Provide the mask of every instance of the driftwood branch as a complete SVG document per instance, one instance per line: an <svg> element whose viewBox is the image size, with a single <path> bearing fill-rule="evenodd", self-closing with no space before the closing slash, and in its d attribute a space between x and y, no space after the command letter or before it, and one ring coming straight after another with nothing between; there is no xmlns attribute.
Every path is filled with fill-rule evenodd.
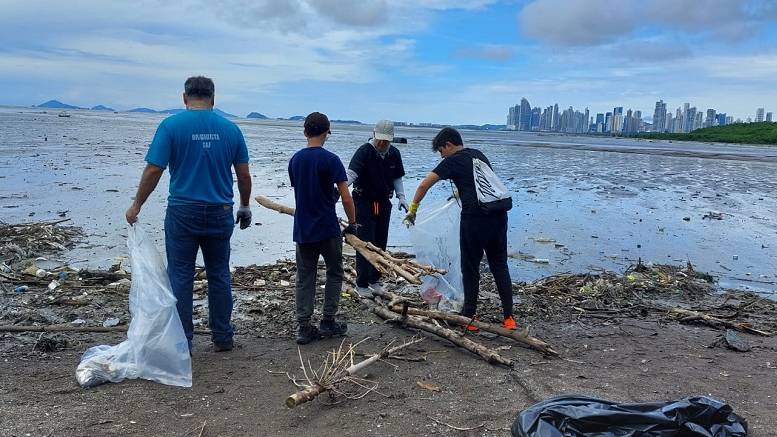
<svg viewBox="0 0 777 437"><path fill-rule="evenodd" d="M337 385L347 382L358 382L354 376L368 366L376 362L387 358L401 350L422 341L424 337L415 337L409 341L391 348L387 347L380 352L358 363L353 364L353 359L355 344L343 351L342 344L339 349L332 351L322 367L323 371L306 370L304 361L300 352L300 360L302 364L302 369L308 378L309 386L291 395L286 399L285 403L288 408L293 408L304 403L311 401L324 392L336 389ZM309 373L315 375L315 379L309 378ZM367 392L372 391L375 387L369 388ZM352 364L348 367L344 367L349 363Z"/></svg>
<svg viewBox="0 0 777 437"><path fill-rule="evenodd" d="M409 315L405 318L383 306L376 303L369 299L361 299L354 290L349 290L350 294L358 299L372 312L387 321L402 323L405 326L422 330L439 336L446 339L459 346L479 356L486 361L492 364L500 364L510 367L514 364L512 360L502 357L499 353L464 336L460 332L427 322L416 316Z"/></svg>
<svg viewBox="0 0 777 437"><path fill-rule="evenodd" d="M368 242L363 241L353 234L345 234L345 242L351 246L382 274L390 276L399 277L412 284L419 285L422 283L420 278L424 275L446 273L446 271L432 266L422 265L411 259L404 259L398 258L386 250L379 248ZM296 209L275 202L268 198L263 196L257 196L255 199L260 205L284 214L294 215ZM341 222L342 227L346 226Z"/></svg>
<svg viewBox="0 0 777 437"><path fill-rule="evenodd" d="M747 323L737 323L695 311L678 308L669 308L669 314L680 319L681 322L689 322L698 321L712 327L721 327L721 326L747 333L763 336L771 336L772 333L756 329Z"/></svg>
<svg viewBox="0 0 777 437"><path fill-rule="evenodd" d="M43 326L23 325L0 325L0 332L66 332L89 333L98 333L125 332L128 328L128 326L115 326L111 327L93 326L52 325ZM195 329L194 334L210 334L210 330Z"/></svg>
<svg viewBox="0 0 777 437"><path fill-rule="evenodd" d="M415 308L410 308L400 305L393 305L390 310L403 315L406 314L426 317L427 318L447 321L462 325L471 324L484 331L493 333L516 341L527 347L549 355L557 356L558 354L549 344L535 337L529 336L527 332L522 332L515 330L510 330L498 325L476 320L471 320L471 318L441 311L423 310Z"/></svg>

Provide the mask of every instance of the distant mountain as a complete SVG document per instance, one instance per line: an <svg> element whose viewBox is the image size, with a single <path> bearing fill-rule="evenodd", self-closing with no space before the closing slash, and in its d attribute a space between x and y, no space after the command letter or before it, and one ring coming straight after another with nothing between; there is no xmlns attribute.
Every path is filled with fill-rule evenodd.
<svg viewBox="0 0 777 437"><path fill-rule="evenodd" d="M337 119L333 120L330 120L334 123L349 124L355 124L359 125L363 124L362 122L355 120L342 120Z"/></svg>
<svg viewBox="0 0 777 437"><path fill-rule="evenodd" d="M260 113L256 112L250 112L246 117L246 118L257 119L269 119L268 117Z"/></svg>
<svg viewBox="0 0 777 437"><path fill-rule="evenodd" d="M154 110L149 108L141 107L139 108L135 108L127 111L125 112L142 113L156 113L158 112Z"/></svg>
<svg viewBox="0 0 777 437"><path fill-rule="evenodd" d="M104 111L115 111L113 108L107 107L103 105L99 105L92 107L91 110Z"/></svg>
<svg viewBox="0 0 777 437"><path fill-rule="evenodd" d="M181 108L176 108L172 109L168 109L160 111L156 111L159 113L174 114L172 115L177 114L185 111L185 109Z"/></svg>
<svg viewBox="0 0 777 437"><path fill-rule="evenodd" d="M237 116L223 111L217 108L214 108L214 112L226 118L237 118Z"/></svg>
<svg viewBox="0 0 777 437"><path fill-rule="evenodd" d="M297 115L298 116L293 116L288 118L287 120L294 121L304 121L306 117Z"/></svg>
<svg viewBox="0 0 777 437"><path fill-rule="evenodd" d="M40 108L61 109L85 109L79 107L63 103L59 101L55 100L50 100L36 106Z"/></svg>

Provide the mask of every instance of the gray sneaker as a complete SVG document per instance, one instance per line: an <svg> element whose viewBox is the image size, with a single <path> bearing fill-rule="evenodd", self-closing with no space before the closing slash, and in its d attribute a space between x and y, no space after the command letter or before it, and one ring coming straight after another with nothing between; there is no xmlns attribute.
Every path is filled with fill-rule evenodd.
<svg viewBox="0 0 777 437"><path fill-rule="evenodd" d="M373 296L372 289L368 287L362 287L356 286L356 288L355 289L358 295L364 298L370 298Z"/></svg>

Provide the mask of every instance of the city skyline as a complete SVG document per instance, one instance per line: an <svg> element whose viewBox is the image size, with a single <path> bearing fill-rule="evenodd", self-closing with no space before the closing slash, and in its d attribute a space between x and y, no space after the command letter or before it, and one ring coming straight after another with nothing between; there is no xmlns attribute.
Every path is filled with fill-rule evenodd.
<svg viewBox="0 0 777 437"><path fill-rule="evenodd" d="M685 102L673 111L662 99L656 102L651 117L643 117L642 110L629 108L624 112L624 106L615 106L612 110L593 114L587 106L581 111L571 106L560 112L558 102L545 108L531 105L526 97L522 97L520 103L509 107L506 122L506 130L576 133L593 133L632 134L643 132L687 133L700 128L719 126L736 123L773 122L773 112L767 112L763 106L755 109L755 117L743 119L719 111L715 108L707 108L703 110Z"/></svg>

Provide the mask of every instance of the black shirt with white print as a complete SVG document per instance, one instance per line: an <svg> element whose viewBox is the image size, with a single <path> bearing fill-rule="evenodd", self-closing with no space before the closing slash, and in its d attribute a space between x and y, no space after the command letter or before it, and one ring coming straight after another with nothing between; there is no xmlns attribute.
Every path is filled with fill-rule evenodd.
<svg viewBox="0 0 777 437"><path fill-rule="evenodd" d="M474 182L472 158L476 158L482 161L491 167L490 161L483 153L476 149L468 148L467 147L444 159L437 166L433 171L440 179L453 181L458 191L462 209L462 215L470 216L481 215L486 215L480 208Z"/></svg>

